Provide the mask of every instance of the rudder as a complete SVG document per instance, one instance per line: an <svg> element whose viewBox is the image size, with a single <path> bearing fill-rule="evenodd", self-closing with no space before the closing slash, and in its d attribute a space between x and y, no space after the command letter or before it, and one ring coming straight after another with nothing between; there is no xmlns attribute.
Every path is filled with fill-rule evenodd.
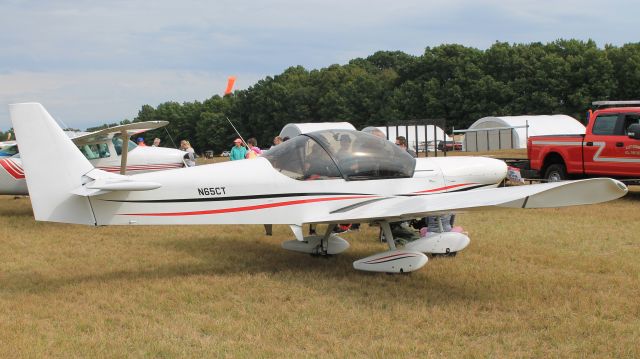
<svg viewBox="0 0 640 359"><path fill-rule="evenodd" d="M82 176L92 170L93 166L82 154L41 104L37 103L10 104L10 115L19 148L34 214L36 220L80 224L95 225L96 221L88 199L70 192L82 185Z"/></svg>

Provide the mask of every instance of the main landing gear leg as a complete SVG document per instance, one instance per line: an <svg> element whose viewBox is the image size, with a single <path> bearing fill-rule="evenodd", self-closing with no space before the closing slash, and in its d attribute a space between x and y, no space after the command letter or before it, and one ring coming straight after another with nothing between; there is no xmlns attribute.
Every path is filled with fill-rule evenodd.
<svg viewBox="0 0 640 359"><path fill-rule="evenodd" d="M384 236L385 239L388 245L390 250L396 250L395 241L393 237L392 231L391 231L389 222L385 221L380 223L380 226L383 232Z"/></svg>
<svg viewBox="0 0 640 359"><path fill-rule="evenodd" d="M319 244L311 254L315 256L328 256L328 241L333 231L336 226L336 224L328 224L327 228L325 233L321 239Z"/></svg>

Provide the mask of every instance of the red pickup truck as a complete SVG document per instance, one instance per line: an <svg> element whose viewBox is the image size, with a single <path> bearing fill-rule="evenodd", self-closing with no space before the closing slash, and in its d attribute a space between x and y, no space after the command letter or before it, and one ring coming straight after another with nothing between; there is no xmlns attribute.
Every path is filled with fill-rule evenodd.
<svg viewBox="0 0 640 359"><path fill-rule="evenodd" d="M597 108L594 112L590 111L589 120L585 134L540 136L529 137L527 149L530 169L536 171L543 178L549 181L558 181L570 178L595 177L610 177L617 178L629 183L640 183L640 101L599 101L592 104Z"/></svg>

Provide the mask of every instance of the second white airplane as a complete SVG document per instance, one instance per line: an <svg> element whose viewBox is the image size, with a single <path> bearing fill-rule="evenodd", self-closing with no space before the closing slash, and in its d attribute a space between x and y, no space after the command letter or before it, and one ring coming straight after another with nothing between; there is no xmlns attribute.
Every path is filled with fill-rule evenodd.
<svg viewBox="0 0 640 359"><path fill-rule="evenodd" d="M108 172L117 173L122 171L123 135L128 139L128 149L124 172L131 174L179 168L186 166L183 160L185 152L172 148L137 146L134 142L129 140L130 136L167 125L168 121L149 121L117 126L77 136L70 135L73 142L94 167ZM5 146L4 150L13 156L0 158L0 195L27 195L28 193L21 157L18 151L18 145L14 142ZM53 152L48 155L52 158L60 154Z"/></svg>

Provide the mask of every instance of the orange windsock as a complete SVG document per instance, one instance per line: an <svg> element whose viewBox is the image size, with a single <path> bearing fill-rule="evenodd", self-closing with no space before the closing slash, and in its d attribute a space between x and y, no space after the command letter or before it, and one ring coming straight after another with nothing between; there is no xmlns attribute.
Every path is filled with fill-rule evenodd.
<svg viewBox="0 0 640 359"><path fill-rule="evenodd" d="M234 76L229 76L228 79L228 81L226 89L224 93L226 95L230 94L233 90L234 85L236 80L236 77Z"/></svg>

